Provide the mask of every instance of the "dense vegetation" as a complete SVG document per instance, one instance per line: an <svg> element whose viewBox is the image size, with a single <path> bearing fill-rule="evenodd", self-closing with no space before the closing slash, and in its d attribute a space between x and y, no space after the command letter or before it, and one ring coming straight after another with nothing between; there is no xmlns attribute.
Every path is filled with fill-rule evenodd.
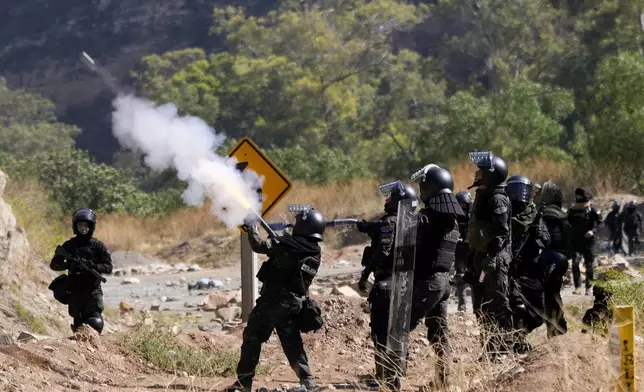
<svg viewBox="0 0 644 392"><path fill-rule="evenodd" d="M590 0L581 1L447 0L430 6L392 0L336 0L300 1L284 0L279 8L261 17L247 16L242 8L214 9L212 33L225 41L225 50L210 54L196 47L146 57L133 73L138 92L159 103L175 102L183 114L198 115L232 140L247 135L260 144L291 178L319 183L368 177L404 177L428 161L452 166L474 149L490 149L513 163L542 157L568 165L575 164L590 178L598 173L619 173L623 190L641 189L644 142L644 95L643 28L639 17L644 1ZM72 149L79 128L56 122L52 103L21 90L11 91L0 81L0 156L3 168L16 175L38 180L52 191L52 196L65 211L84 204L98 210L153 215L180 207L181 184L170 173L151 173L141 165L140 157L124 151L111 166L96 164L86 153Z"/></svg>

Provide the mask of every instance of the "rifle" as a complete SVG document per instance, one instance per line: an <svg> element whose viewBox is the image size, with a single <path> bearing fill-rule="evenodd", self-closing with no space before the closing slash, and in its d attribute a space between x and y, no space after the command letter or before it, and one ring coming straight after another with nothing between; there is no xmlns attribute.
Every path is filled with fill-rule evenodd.
<svg viewBox="0 0 644 392"><path fill-rule="evenodd" d="M326 227L336 227L341 226L354 225L358 223L358 219L347 218L349 219L336 219L331 221L327 221L325 224ZM294 225L290 223L284 223L269 223L268 226L275 230L283 230L286 228L292 228Z"/></svg>
<svg viewBox="0 0 644 392"><path fill-rule="evenodd" d="M55 251L55 255L62 256L67 260L77 264L82 269L93 274L96 278L101 280L104 283L106 283L106 278L101 275L93 269L88 267L83 260L76 257L72 255L61 246L59 244Z"/></svg>
<svg viewBox="0 0 644 392"><path fill-rule="evenodd" d="M342 219L336 219L331 221L327 221L326 223L326 227L334 227L341 226L356 225L358 224L358 220L353 218L346 218Z"/></svg>
<svg viewBox="0 0 644 392"><path fill-rule="evenodd" d="M513 256L512 261L515 261L520 254L522 250L527 243L530 237L530 227L534 225L539 225L541 218L546 207L546 203L541 203L540 207L532 223L528 225L526 231L523 235L521 239L520 245L516 251Z"/></svg>

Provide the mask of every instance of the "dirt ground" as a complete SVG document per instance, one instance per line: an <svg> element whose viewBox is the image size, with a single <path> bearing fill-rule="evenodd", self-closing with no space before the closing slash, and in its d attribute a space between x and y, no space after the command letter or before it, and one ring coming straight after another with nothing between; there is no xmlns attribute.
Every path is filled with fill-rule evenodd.
<svg viewBox="0 0 644 392"><path fill-rule="evenodd" d="M126 252L115 255L115 266L123 272L109 277L104 287L106 328L101 337L87 327L72 336L66 326L69 322L64 305L53 302L44 282L51 279L44 271L33 271L29 276L38 276L43 282L22 283L27 277L16 276L0 283L6 298L0 308L4 316L0 338L0 391L7 391L193 391L219 391L234 380L229 377L205 377L185 372L178 364L174 370L165 371L132 352L125 350L121 341L143 326L173 331L174 340L190 347L193 353L208 347L237 352L241 345L244 325L235 315L222 324L216 308L208 309L197 306L211 292L216 298L239 289L240 266L209 269L171 267L152 257ZM527 356L512 358L500 364L481 363L481 335L468 302L468 313L457 313L455 298L450 299L448 324L453 356L452 391L469 392L513 391L530 392L581 391L606 392L615 390L607 338L582 332L577 317L592 300L590 296L573 296L568 286L563 293L564 303L578 311L568 314L570 333L548 341L543 326L529 336L535 350ZM313 296L321 304L326 324L325 330L303 336L311 367L318 383L328 390L369 390L364 381L373 372L374 352L369 333L369 316L364 296L354 290L360 266L362 245L352 245L339 250L325 249L322 269L312 288ZM410 360L403 386L404 391L433 391L435 357L423 326L410 335ZM273 335L263 348L260 365L263 370L256 378L255 388L284 389L297 385L297 379L286 361L277 337ZM637 373L639 385L643 382L644 349L640 339L637 344ZM21 333L32 329L42 321L49 336L32 335L22 342L17 339ZM204 290L188 290L188 284L199 279L212 279L217 287ZM5 270L30 271L13 261L4 265ZM17 238L20 233L17 229L6 237ZM29 257L22 257L21 262L28 266ZM58 329L48 327L53 322L60 324ZM631 265L642 260L630 258Z"/></svg>
<svg viewBox="0 0 644 392"><path fill-rule="evenodd" d="M71 338L61 338L0 345L0 386L7 391L141 391L164 390L209 391L222 390L233 378L206 378L180 372L166 372L157 370L136 355L124 351L118 343L119 334L107 334L100 337L92 330L84 329ZM449 317L451 343L454 354L453 369L454 374L453 391L605 391L614 390L610 383L613 376L610 368L606 339L590 334L583 334L576 328L566 335L546 342L544 329L537 330L531 337L536 349L529 355L496 365L478 362L480 353L479 332L473 316L469 313L452 313ZM317 297L323 309L328 330L303 335L312 370L318 382L327 389L368 390L363 381L373 370L373 349L369 336L369 321L361 298ZM424 335L426 330L419 327L411 336L409 374L403 385L404 390L431 390L434 364L434 355ZM261 363L267 371L256 377L255 386L277 389L295 386L297 379L287 364L276 336L263 346ZM210 348L239 349L244 325L225 332L192 332L179 334L176 338L195 349ZM644 354L640 344L637 366L642 370Z"/></svg>

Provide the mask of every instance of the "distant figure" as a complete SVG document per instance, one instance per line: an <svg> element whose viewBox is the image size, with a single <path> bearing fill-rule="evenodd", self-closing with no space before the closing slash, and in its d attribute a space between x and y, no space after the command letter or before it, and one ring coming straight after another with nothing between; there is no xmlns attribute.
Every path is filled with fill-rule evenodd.
<svg viewBox="0 0 644 392"><path fill-rule="evenodd" d="M581 294L580 254L583 257L586 269L586 278L585 283L586 291L586 295L591 295L594 266L594 247L596 239L595 232L600 228L603 223L601 212L595 209L591 202L593 196L590 191L582 188L576 188L575 193L576 202L568 211L568 220L571 226L570 231L570 236L572 256L572 263L574 286L573 294L577 295Z"/></svg>
<svg viewBox="0 0 644 392"><path fill-rule="evenodd" d="M621 247L622 234L621 227L621 223L619 218L620 206L620 202L616 200L612 201L611 211L607 215L605 219L605 224L609 231L609 236L611 244L611 251L614 253L618 253Z"/></svg>
<svg viewBox="0 0 644 392"><path fill-rule="evenodd" d="M628 256L635 254L635 248L639 243L639 234L642 229L643 221L642 214L636 210L637 204L636 200L631 200L624 208L622 222L623 226L623 230L628 239Z"/></svg>

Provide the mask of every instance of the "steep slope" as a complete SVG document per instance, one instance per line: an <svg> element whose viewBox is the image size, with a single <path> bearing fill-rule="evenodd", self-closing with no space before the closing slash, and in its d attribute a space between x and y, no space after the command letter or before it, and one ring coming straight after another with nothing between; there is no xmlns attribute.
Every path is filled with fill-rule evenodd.
<svg viewBox="0 0 644 392"><path fill-rule="evenodd" d="M47 285L56 276L34 253L30 248L26 232L16 226L16 219L10 206L3 200L2 196L8 180L7 176L0 170L0 311L3 315L0 319L0 329L5 333L14 334L21 330L30 331L42 334L50 334L57 335L66 327L64 319L65 315L63 307L57 305L47 291Z"/></svg>

